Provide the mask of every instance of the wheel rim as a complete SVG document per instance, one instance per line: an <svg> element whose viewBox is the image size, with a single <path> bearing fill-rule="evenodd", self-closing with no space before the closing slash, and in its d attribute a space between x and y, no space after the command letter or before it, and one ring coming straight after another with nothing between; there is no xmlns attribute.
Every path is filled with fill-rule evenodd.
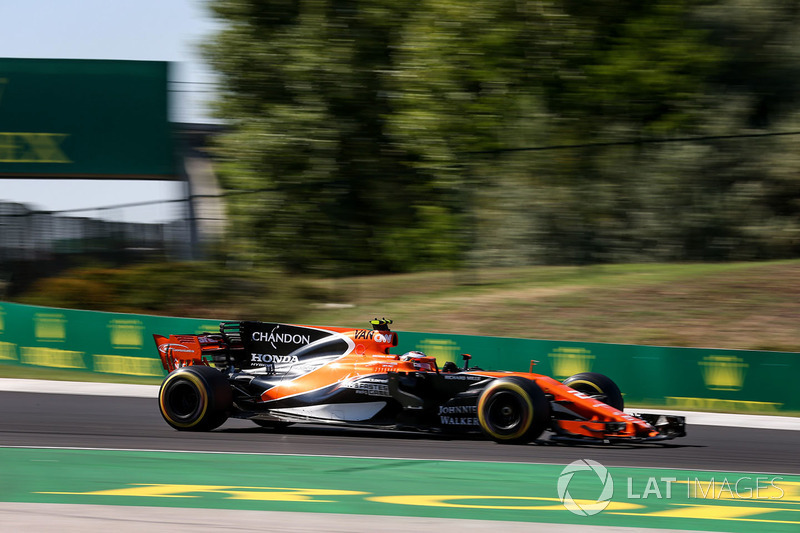
<svg viewBox="0 0 800 533"><path fill-rule="evenodd" d="M186 381L180 381L175 383L170 389L168 397L167 406L172 416L177 419L184 420L192 418L198 411L201 405L201 397L194 385Z"/></svg>
<svg viewBox="0 0 800 533"><path fill-rule="evenodd" d="M504 391L500 391L489 400L487 407L487 420L491 425L495 429L502 432L513 432L520 424L524 419L524 405L516 395L510 392Z"/></svg>

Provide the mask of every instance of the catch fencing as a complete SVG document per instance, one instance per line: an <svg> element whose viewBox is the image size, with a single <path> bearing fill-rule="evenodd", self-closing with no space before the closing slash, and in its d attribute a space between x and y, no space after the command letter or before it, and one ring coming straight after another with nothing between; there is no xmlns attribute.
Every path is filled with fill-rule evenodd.
<svg viewBox="0 0 800 533"><path fill-rule="evenodd" d="M187 257L186 245L189 241L189 229L186 221L175 221L168 223L130 223L82 217L61 216L33 211L21 204L0 201L0 265L15 262L45 261L63 259L65 255L115 253L131 251L140 256L145 253L177 258Z"/></svg>

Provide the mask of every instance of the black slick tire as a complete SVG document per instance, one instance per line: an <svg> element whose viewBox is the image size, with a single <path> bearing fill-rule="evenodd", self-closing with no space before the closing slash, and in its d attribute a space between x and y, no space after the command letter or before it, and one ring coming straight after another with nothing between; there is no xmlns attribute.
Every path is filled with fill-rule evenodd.
<svg viewBox="0 0 800 533"><path fill-rule="evenodd" d="M220 426L226 421L233 402L232 390L225 376L218 369L200 365L181 368L174 371L166 377L159 391L159 406L162 416L169 425L180 431L210 431Z"/></svg>
<svg viewBox="0 0 800 533"><path fill-rule="evenodd" d="M541 388L533 381L520 377L513 376L495 380L484 389L479 398L477 406L478 422L485 435L499 443L510 444L523 444L534 440L539 437L549 424L550 406Z"/></svg>
<svg viewBox="0 0 800 533"><path fill-rule="evenodd" d="M620 390L613 380L602 374L590 372L585 372L576 374L565 379L562 383L589 396L609 405L621 411L624 409L624 400Z"/></svg>

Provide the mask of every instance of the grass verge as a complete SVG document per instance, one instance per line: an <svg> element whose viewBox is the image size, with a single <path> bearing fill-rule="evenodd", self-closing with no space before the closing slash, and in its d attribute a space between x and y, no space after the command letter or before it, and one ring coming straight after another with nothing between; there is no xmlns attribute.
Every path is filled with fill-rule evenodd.
<svg viewBox="0 0 800 533"><path fill-rule="evenodd" d="M603 265L582 267L534 267L522 269L500 269L450 273L430 273L315 281L332 296L332 306L317 305L301 315L299 322L326 325L363 326L372 317L383 316L395 319L394 327L399 330L645 345L785 351L800 351L800 339L797 334L797 320L800 315L800 260L756 263Z"/></svg>

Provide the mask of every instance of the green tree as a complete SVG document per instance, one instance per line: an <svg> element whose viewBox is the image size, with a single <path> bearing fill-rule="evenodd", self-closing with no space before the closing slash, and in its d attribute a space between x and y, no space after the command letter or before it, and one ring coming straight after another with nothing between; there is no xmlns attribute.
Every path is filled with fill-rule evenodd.
<svg viewBox="0 0 800 533"><path fill-rule="evenodd" d="M411 5L385 0L214 0L210 5L226 26L205 49L224 82L218 113L231 124L217 151L226 160L225 183L233 190L264 189L261 193L232 197L231 208L242 254L261 260L270 256L293 270L353 273L449 267L461 264L498 265L646 260L739 259L793 255L800 251L798 165L790 139L645 144L674 137L766 132L798 126L800 0L422 0ZM580 144L582 148L527 151L518 148ZM618 141L643 141L623 146L608 146Z"/></svg>
<svg viewBox="0 0 800 533"><path fill-rule="evenodd" d="M710 32L696 23L689 2L527 1L429 1L410 16L397 57L395 74L398 90L398 112L389 119L394 135L409 153L417 154L417 164L444 182L455 183L472 216L473 259L486 264L628 260L644 255L636 215L641 206L646 152L633 148L590 147L571 151L517 153L504 151L520 147L606 142L691 133L699 124L706 104L711 100L708 89L724 55L710 40Z"/></svg>
<svg viewBox="0 0 800 533"><path fill-rule="evenodd" d="M392 67L392 53L410 6L386 0L318 0L298 1L218 0L210 3L215 14L227 24L205 50L213 66L221 73L224 89L218 114L231 122L232 132L223 137L218 152L230 162L225 169L225 184L232 189L268 189L261 194L237 196L231 203L232 214L238 233L256 257L272 256L292 270L355 273L449 266L457 250L426 239L430 227L436 227L444 242L454 242L446 236L457 227L452 209L440 188L410 164L408 154L391 141L386 131L386 117L393 113L389 77Z"/></svg>

